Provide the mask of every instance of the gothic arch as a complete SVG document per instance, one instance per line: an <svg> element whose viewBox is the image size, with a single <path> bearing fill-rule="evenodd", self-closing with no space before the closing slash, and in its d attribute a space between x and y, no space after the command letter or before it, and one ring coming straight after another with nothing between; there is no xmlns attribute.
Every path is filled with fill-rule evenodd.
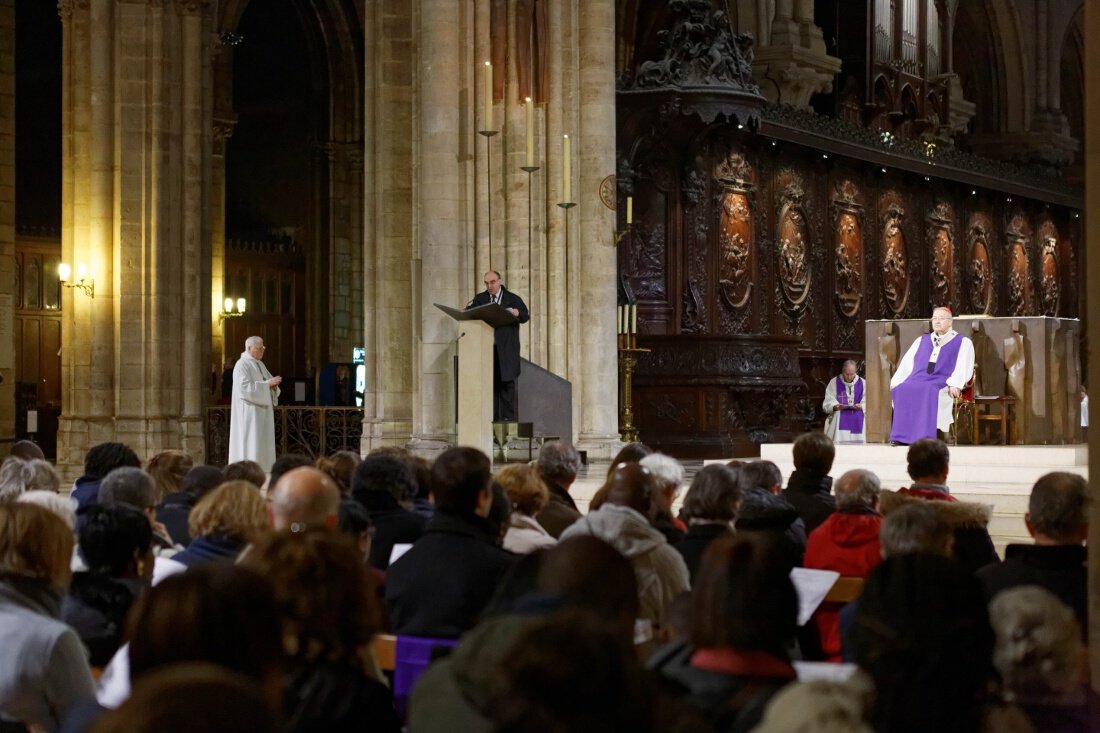
<svg viewBox="0 0 1100 733"><path fill-rule="evenodd" d="M1026 130L1035 94L1025 67L1031 55L1023 43L1019 14L1011 0L974 0L959 4L954 26L953 51L955 70L959 75L966 98L976 103L979 113L973 123L975 132L991 134Z"/></svg>

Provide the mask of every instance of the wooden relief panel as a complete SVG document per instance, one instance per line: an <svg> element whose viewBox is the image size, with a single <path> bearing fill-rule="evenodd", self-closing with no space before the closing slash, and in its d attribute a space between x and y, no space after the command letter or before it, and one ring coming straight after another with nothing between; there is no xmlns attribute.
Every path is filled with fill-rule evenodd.
<svg viewBox="0 0 1100 733"><path fill-rule="evenodd" d="M863 266L861 216L861 206L857 203L855 186L849 179L837 185L834 201L835 223L835 291L838 308L842 316L851 319L858 316L863 296Z"/></svg>
<svg viewBox="0 0 1100 733"><path fill-rule="evenodd" d="M903 312L907 302L909 291L908 256L905 235L902 229L905 213L900 203L896 200L888 203L882 215L881 245L883 274L882 278L882 290L889 312L888 317L894 317Z"/></svg>
<svg viewBox="0 0 1100 733"><path fill-rule="evenodd" d="M970 312L977 314L988 314L990 309L993 275L993 271L989 248L989 223L983 214L974 214L968 227L968 261L966 269L968 302Z"/></svg>
<svg viewBox="0 0 1100 733"><path fill-rule="evenodd" d="M708 289L712 276L708 267L710 210L707 205L707 172L710 155L709 146L704 145L702 150L695 156L690 156L684 170L680 187L683 212L682 222L686 278L680 294L681 308L680 332L687 334L700 334L708 332L710 316Z"/></svg>
<svg viewBox="0 0 1100 733"><path fill-rule="evenodd" d="M1039 226L1038 240L1040 247L1039 272L1040 306L1043 315L1052 316L1058 316L1061 297L1061 284L1058 248L1058 233L1057 229L1052 221L1046 220Z"/></svg>
<svg viewBox="0 0 1100 733"><path fill-rule="evenodd" d="M944 202L939 202L933 208L928 217L928 236L930 257L929 292L931 304L952 306L953 302L954 257L953 240L951 229L954 223L954 216L949 205Z"/></svg>
<svg viewBox="0 0 1100 733"><path fill-rule="evenodd" d="M632 227L631 245L625 266L629 286L635 298L641 301L652 303L666 303L668 299L668 246L668 195L675 184L672 171L672 162L665 148L657 147L645 151L636 163L637 177L634 184L634 209L642 213Z"/></svg>
<svg viewBox="0 0 1100 733"><path fill-rule="evenodd" d="M725 156L715 167L714 176L720 191L718 198L718 240L717 244L718 296L724 311L721 324L723 332L741 332L746 330L746 322L751 303L755 267L756 243L753 215L753 170L741 152L734 152Z"/></svg>
<svg viewBox="0 0 1100 733"><path fill-rule="evenodd" d="M1027 315L1031 298L1030 271L1028 260L1028 246L1031 240L1031 231L1026 218L1020 214L1012 215L1006 230L1007 250L1007 298L1006 315L1013 316Z"/></svg>
<svg viewBox="0 0 1100 733"><path fill-rule="evenodd" d="M804 193L802 186L795 180L785 186L781 193L777 229L778 278L780 288L788 306L794 309L800 309L810 292L810 263L807 243L808 237L803 203Z"/></svg>

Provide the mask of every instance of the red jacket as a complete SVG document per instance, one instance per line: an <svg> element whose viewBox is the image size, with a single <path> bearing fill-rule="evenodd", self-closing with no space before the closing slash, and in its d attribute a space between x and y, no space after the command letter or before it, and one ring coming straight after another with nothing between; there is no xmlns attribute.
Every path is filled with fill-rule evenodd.
<svg viewBox="0 0 1100 733"><path fill-rule="evenodd" d="M881 561L879 530L884 517L871 509L862 508L836 512L809 535L804 563L806 568L838 571L842 576L866 578ZM813 615L817 625L825 658L830 661L840 661L841 642L839 626L840 603L824 603Z"/></svg>

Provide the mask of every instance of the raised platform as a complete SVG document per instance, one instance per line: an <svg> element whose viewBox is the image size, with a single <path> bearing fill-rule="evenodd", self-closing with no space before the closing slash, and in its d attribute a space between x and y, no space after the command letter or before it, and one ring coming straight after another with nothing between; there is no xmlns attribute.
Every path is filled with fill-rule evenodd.
<svg viewBox="0 0 1100 733"><path fill-rule="evenodd" d="M1081 444L1050 446L951 446L951 463L948 483L954 495L961 500L993 504L994 515L989 530L1000 554L1007 543L1030 541L1023 519L1032 486L1039 477L1051 471L1068 471L1088 478L1087 445ZM878 444L837 444L832 474L834 478L853 468L867 468L878 475L884 489L895 489L909 485L910 479L906 471L907 447ZM792 448L789 444L765 444L761 446L761 458L772 461L778 465L785 478L793 471Z"/></svg>

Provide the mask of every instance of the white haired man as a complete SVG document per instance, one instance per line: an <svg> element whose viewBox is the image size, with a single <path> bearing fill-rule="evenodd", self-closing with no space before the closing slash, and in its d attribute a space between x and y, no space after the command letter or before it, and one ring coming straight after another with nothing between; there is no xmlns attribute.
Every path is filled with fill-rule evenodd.
<svg viewBox="0 0 1100 733"><path fill-rule="evenodd" d="M857 375L857 363L853 360L846 360L843 365L841 374L831 380L826 386L823 408L827 416L824 433L834 442L856 442L861 443L865 441L865 426L866 392L864 380Z"/></svg>
<svg viewBox="0 0 1100 733"><path fill-rule="evenodd" d="M228 463L244 460L252 460L259 464L268 473L276 459L274 424L274 409L278 404L280 376L272 376L262 361L265 350L263 339L258 336L250 336L245 343L245 349L233 369L233 380Z"/></svg>

